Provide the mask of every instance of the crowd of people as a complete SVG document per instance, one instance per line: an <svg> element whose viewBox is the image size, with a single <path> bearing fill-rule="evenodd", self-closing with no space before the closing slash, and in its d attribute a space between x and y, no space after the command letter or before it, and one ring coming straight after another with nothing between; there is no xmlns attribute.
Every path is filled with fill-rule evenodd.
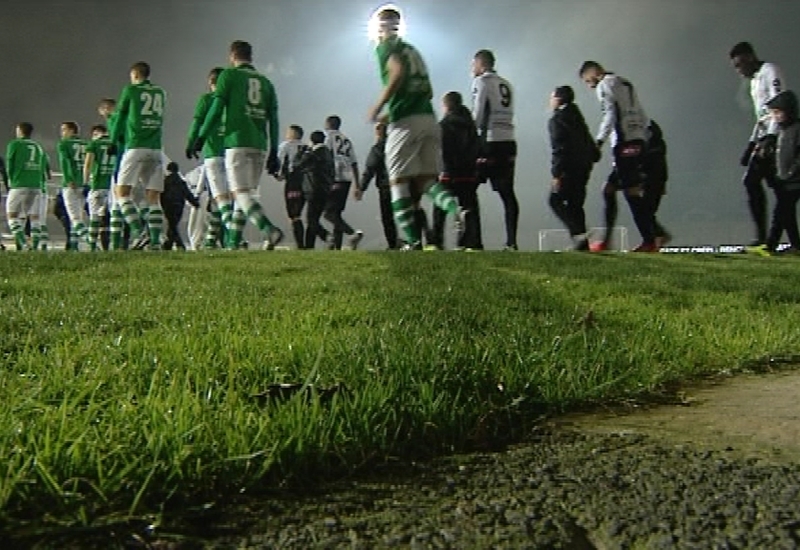
<svg viewBox="0 0 800 550"><path fill-rule="evenodd" d="M377 12L379 74L384 88L368 115L375 125L375 140L361 173L352 141L343 133L341 117L331 115L322 129L308 133L296 123L289 126L281 142L276 91L269 79L254 67L252 45L241 40L231 43L229 68L216 67L208 73L208 91L198 99L185 150L187 159L202 159L202 179L211 199L203 248L243 248L243 230L249 221L263 236L265 249L273 249L284 239L284 232L265 215L256 193L264 171L283 183L286 212L296 249L313 249L320 242L329 249L357 248L365 235L342 217L350 197L360 201L373 179L378 190L381 217L387 248L411 250L448 248L445 228L449 217L456 229L451 248L483 250L478 187L488 182L503 203L507 250L516 250L520 207L514 189L517 148L514 123L515 98L512 84L498 74L494 52L483 49L474 54L471 109L457 91L448 92L441 97L442 120L436 120L431 82L421 53L400 36L401 14L392 7ZM130 82L117 99L103 99L97 109L104 122L91 127L91 139L83 141L77 123L63 122L57 151L62 183L59 200L69 235L68 248L153 249L185 248L177 228L186 202L199 206L174 163L165 162L162 139L166 102L164 90L150 80L150 65L141 61L130 68ZM666 140L660 127L646 112L631 81L587 60L578 71L581 81L596 92L603 118L595 135L590 132L569 85L558 86L551 94L549 132L552 151L550 208L570 233L575 251L610 251L618 211L617 194L622 191L642 240L634 252L656 252L672 238L656 217L668 180ZM750 43L742 42L729 52L734 69L750 81L757 120L741 162L746 169L744 183L757 236L750 250L765 255L774 254L785 230L793 250L800 250L796 214L800 190L800 127L796 95L786 89L778 66L760 61ZM9 189L6 206L8 225L18 249L47 247L46 183L51 177L50 163L29 122L17 124L16 138L9 143L2 176ZM595 164L602 160L605 143L610 145L611 171L603 186L605 232L598 240L588 233L584 208L588 183ZM776 205L769 230L764 182L775 191ZM421 204L424 196L432 201L430 221Z"/></svg>

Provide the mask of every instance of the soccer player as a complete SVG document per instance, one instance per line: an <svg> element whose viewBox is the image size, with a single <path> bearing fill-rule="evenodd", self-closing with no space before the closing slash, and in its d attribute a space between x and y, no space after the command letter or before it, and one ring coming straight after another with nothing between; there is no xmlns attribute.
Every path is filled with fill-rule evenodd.
<svg viewBox="0 0 800 550"><path fill-rule="evenodd" d="M125 221L130 225L133 236L142 234L143 226L138 209L132 197L133 189L144 187L148 207L147 218L149 233L150 249L159 250L163 221L163 214L160 203L160 196L163 189L162 144L163 121L166 99L164 90L150 82L150 66L144 62L137 62L130 68L130 84L124 88L117 104L117 116L111 131L112 153L117 154L115 145L124 137L125 149L121 159L118 177L118 199Z"/></svg>
<svg viewBox="0 0 800 550"><path fill-rule="evenodd" d="M187 183L180 174L178 163L170 162L167 166L167 174L164 180L164 189L161 195L161 205L167 221L167 234L163 249L169 251L174 246L181 250L187 250L180 234L179 225L183 215L185 203L189 202L194 208L199 208L200 204L189 188Z"/></svg>
<svg viewBox="0 0 800 550"><path fill-rule="evenodd" d="M224 140L225 130L224 123L221 123L216 132L212 133L204 143L202 150L204 171L210 190L211 197L216 208L211 208L208 229L205 239L205 248L214 248L219 238L220 231L223 226L227 235L231 235L231 222L233 214L234 205L226 177L225 168L225 153ZM204 122L213 102L219 76L224 69L219 66L210 71L208 78L208 92L202 95L197 103L193 120L189 133L186 154L189 159L198 157L191 149L197 139L201 127ZM230 242L231 247L235 246Z"/></svg>
<svg viewBox="0 0 800 550"><path fill-rule="evenodd" d="M552 153L551 169L552 185L549 203L554 213L566 226L574 243L574 249L580 251L589 251L589 245L584 207L588 183L594 162L599 161L600 155L597 147L580 110L575 102L574 90L569 86L560 86L553 91L550 98L550 104L553 114L548 124Z"/></svg>
<svg viewBox="0 0 800 550"><path fill-rule="evenodd" d="M378 45L376 50L381 78L384 87L379 98L368 114L372 122L385 121L389 123L387 134L386 159L391 184L392 206L398 225L406 236L407 244L404 248L410 250L420 250L422 246L420 229L415 219L415 201L424 194L431 198L434 204L446 211L455 218L457 231L461 232L463 224L463 215L456 200L437 179L440 144L440 133L431 102L432 98L432 89L426 65L418 50L402 39L398 34L401 16L395 8L384 8L377 14L378 26ZM384 107L388 107L387 113L383 115Z"/></svg>
<svg viewBox="0 0 800 550"><path fill-rule="evenodd" d="M265 163L265 152L269 151L266 161L268 174L278 175L279 161L277 152L279 131L277 97L273 84L252 65L253 58L252 47L248 42L234 41L230 48L230 66L219 75L213 101L193 147L193 151L200 151L211 135L216 132L224 114L225 126L225 165L228 182L238 209L234 214L232 221L232 241L238 244L248 218L265 236L265 248L272 250L283 238L283 232L266 217L260 204L251 195L258 187Z"/></svg>
<svg viewBox="0 0 800 550"><path fill-rule="evenodd" d="M484 146L479 163L482 170L481 178L489 181L502 200L505 212L506 240L505 250L518 250L517 237L519 206L514 189L515 163L517 151L514 123L514 94L511 84L495 72L495 55L490 50L480 50L475 54L472 64L472 70L474 78L472 85L473 101L473 115Z"/></svg>
<svg viewBox="0 0 800 550"><path fill-rule="evenodd" d="M310 146L304 146L299 149L294 161L294 170L304 176L302 185L306 206L306 233L304 249L311 250L315 248L316 239L320 237L327 242L328 232L321 227L320 220L329 198L335 177L335 164L333 152L325 145L326 137L325 133L321 131L313 131L310 136Z"/></svg>
<svg viewBox="0 0 800 550"><path fill-rule="evenodd" d="M9 192L6 203L6 212L10 232L14 238L17 250L21 250L25 247L24 220L28 216L31 221L31 232L34 248L38 247L40 236L38 203L40 204L42 186L48 177L49 168L47 158L41 145L32 139L33 127L29 122L21 122L16 127L16 138L7 144L6 157L9 187Z"/></svg>
<svg viewBox="0 0 800 550"><path fill-rule="evenodd" d="M326 146L333 152L335 161L335 179L333 187L329 195L329 202L326 208L325 218L334 225L332 248L338 250L342 248L343 234L349 235L349 247L355 251L363 237L363 232L354 230L342 217L350 191L352 185L355 184L355 196L360 188L357 158L351 140L340 130L342 122L340 116L332 115L325 120Z"/></svg>
<svg viewBox="0 0 800 550"><path fill-rule="evenodd" d="M85 198L83 192L84 181L83 174L84 159L86 148L86 143L79 135L79 128L78 123L71 121L61 123L61 139L57 146L59 163L62 173L62 194L66 211L70 221L70 233L68 237L68 249L78 250L80 241L87 239L88 230L84 221L84 214Z"/></svg>
<svg viewBox="0 0 800 550"><path fill-rule="evenodd" d="M751 245L756 246L765 244L767 239L767 200L763 180L771 187L774 186L775 171L774 152L777 130L777 125L770 116L766 103L784 89L785 85L782 72L777 65L761 61L757 56L751 44L747 42L741 42L733 47L730 52L731 63L736 71L744 78L750 80L750 90L756 117L756 121L740 163L746 170L743 181L747 193L750 212L756 228L756 239Z"/></svg>
<svg viewBox="0 0 800 550"><path fill-rule="evenodd" d="M585 61L579 71L579 76L589 88L595 90L603 112L603 116L596 138L597 147L601 150L610 137L614 163L613 171L604 187L606 231L603 241L591 244L592 250L598 252L608 250L617 214L616 191L623 190L643 242L632 251L637 252L656 252L653 211L644 195L643 166L649 120L630 81L606 70L596 61Z"/></svg>
<svg viewBox="0 0 800 550"><path fill-rule="evenodd" d="M460 205L465 211L464 230L456 244L457 248L462 249L478 250L483 248L481 240L480 213L477 194L478 185L477 170L477 162L480 146L478 132L470 111L463 103L463 97L459 92L451 91L443 96L442 105L444 116L440 123L442 138L442 169L439 180L457 199ZM440 249L444 249L444 222L447 213L435 206L433 213L433 231L434 241L432 245Z"/></svg>
<svg viewBox="0 0 800 550"><path fill-rule="evenodd" d="M108 213L109 197L112 180L117 162L116 157L108 152L112 143L105 125L100 124L92 127L92 139L87 145L83 173L83 180L89 182L90 189L87 199L89 210L89 226L88 241L92 252L98 249L98 239ZM117 231L115 249L119 247L120 231Z"/></svg>
<svg viewBox="0 0 800 550"><path fill-rule="evenodd" d="M394 250L400 247L392 207L391 191L385 158L386 138L387 129L385 124L378 122L375 126L375 142L368 155L365 165L365 169L360 179L361 187L357 188L356 200L360 200L368 188L371 181L375 178L375 185L379 194L380 215L384 233L389 250Z"/></svg>
<svg viewBox="0 0 800 550"><path fill-rule="evenodd" d="M287 131L285 140L279 145L278 152L280 166L278 180L284 182L284 194L287 216L291 224L294 238L298 250L305 248L305 229L302 218L303 210L305 206L305 197L303 191L303 172L295 169L295 159L298 153L304 146L302 140L304 133L303 128L297 125L291 125Z"/></svg>

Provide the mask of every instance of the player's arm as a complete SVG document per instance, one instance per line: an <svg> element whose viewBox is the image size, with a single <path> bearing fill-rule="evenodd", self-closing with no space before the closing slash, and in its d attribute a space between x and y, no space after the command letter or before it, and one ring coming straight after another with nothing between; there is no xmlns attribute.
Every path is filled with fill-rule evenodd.
<svg viewBox="0 0 800 550"><path fill-rule="evenodd" d="M198 135L198 139L204 141L214 132L219 128L228 100L229 95L228 84L228 71L223 71L218 78L216 87L212 101L205 116L205 119L201 125Z"/></svg>
<svg viewBox="0 0 800 550"><path fill-rule="evenodd" d="M386 67L388 74L387 83L382 92L376 104L373 108L371 115L372 120L377 120L384 107L391 99L395 94L401 85L405 76L405 70L402 62L398 54L394 53L389 56L386 62Z"/></svg>
<svg viewBox="0 0 800 550"><path fill-rule="evenodd" d="M68 143L62 140L58 143L57 152L59 164L62 174L63 181L71 187L75 187L76 179L74 171L74 164L72 161L70 147Z"/></svg>
<svg viewBox="0 0 800 550"><path fill-rule="evenodd" d="M273 153L277 156L277 151L280 138L280 129L278 111L278 101L275 89L271 82L267 81L268 86L267 109L267 113L269 128L269 142L268 147L271 154Z"/></svg>
<svg viewBox="0 0 800 550"><path fill-rule="evenodd" d="M595 139L600 148L607 141L616 125L618 116L616 104L613 94L601 83L598 89L598 94L600 99L602 115L601 123Z"/></svg>
<svg viewBox="0 0 800 550"><path fill-rule="evenodd" d="M49 156L42 151L43 166L43 170L44 176L47 181L52 180L52 175L50 161Z"/></svg>
<svg viewBox="0 0 800 550"><path fill-rule="evenodd" d="M481 135L485 140L488 121L488 93L485 84L482 79L475 79L473 83L472 93L473 103L472 114L476 125Z"/></svg>
<svg viewBox="0 0 800 550"><path fill-rule="evenodd" d="M193 146L199 135L202 126L206 118L210 105L209 96L204 95L199 98L196 106L191 126L188 133L187 144L187 149L189 149Z"/></svg>
<svg viewBox="0 0 800 550"><path fill-rule="evenodd" d="M94 164L95 158L95 143L90 143L87 148L86 151L83 168L83 182L89 182Z"/></svg>
<svg viewBox="0 0 800 550"><path fill-rule="evenodd" d="M126 86L121 93L117 106L117 110L113 119L113 123L111 124L110 135L111 141L113 146L124 143L124 131L130 109L130 96L129 87Z"/></svg>
<svg viewBox="0 0 800 550"><path fill-rule="evenodd" d="M7 169L9 177L10 178L13 178L16 173L16 148L13 141L8 143L6 150L6 155ZM7 186L8 188L11 183L10 179L9 180Z"/></svg>
<svg viewBox="0 0 800 550"><path fill-rule="evenodd" d="M769 65L767 73L767 80L769 88L768 98L773 98L785 89L783 76L779 68L775 65ZM779 127L774 118L767 114L766 127L768 135L777 135L779 132Z"/></svg>
<svg viewBox="0 0 800 550"><path fill-rule="evenodd" d="M351 142L351 148L349 157L349 161L352 169L354 190L356 190L358 195L360 195L360 191L361 189L360 184L359 167L356 155Z"/></svg>
<svg viewBox="0 0 800 550"><path fill-rule="evenodd" d="M365 170L360 179L360 185L363 194L368 188L370 183L377 173L378 163L383 161L377 157L379 156L376 151L377 146L375 144L371 149L365 164Z"/></svg>

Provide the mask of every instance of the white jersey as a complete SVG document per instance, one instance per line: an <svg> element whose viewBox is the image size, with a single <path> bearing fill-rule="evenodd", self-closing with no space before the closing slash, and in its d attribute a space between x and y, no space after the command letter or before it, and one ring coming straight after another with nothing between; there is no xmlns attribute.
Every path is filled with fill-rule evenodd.
<svg viewBox="0 0 800 550"><path fill-rule="evenodd" d="M488 142L506 142L515 140L514 117L514 101L513 90L509 82L493 72L487 72L475 78L472 85L473 105L473 116L480 135Z"/></svg>
<svg viewBox="0 0 800 550"><path fill-rule="evenodd" d="M778 126L772 118L766 105L769 100L782 91L786 89L781 70L773 63L763 63L751 80L750 88L757 120L752 133L750 141L756 142L768 134L778 134Z"/></svg>
<svg viewBox="0 0 800 550"><path fill-rule="evenodd" d="M292 139L284 141L279 145L278 152L278 157L280 164L279 175L285 176L292 172L293 165L298 152L303 145L301 140Z"/></svg>
<svg viewBox="0 0 800 550"><path fill-rule="evenodd" d="M640 102L633 86L628 80L613 73L607 73L596 87L596 93L601 105L603 117L595 140L603 142L611 138L611 146L615 147L618 143L623 143L638 140L646 141L649 119Z"/></svg>
<svg viewBox="0 0 800 550"><path fill-rule="evenodd" d="M352 182L354 178L353 166L357 164L357 158L351 140L338 130L325 130L326 138L325 145L334 153L335 173L335 182Z"/></svg>

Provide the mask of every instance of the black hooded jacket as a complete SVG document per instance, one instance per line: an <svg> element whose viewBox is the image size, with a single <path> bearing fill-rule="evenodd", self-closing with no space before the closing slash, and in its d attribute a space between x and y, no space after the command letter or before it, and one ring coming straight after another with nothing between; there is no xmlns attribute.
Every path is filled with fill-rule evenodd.
<svg viewBox="0 0 800 550"><path fill-rule="evenodd" d="M779 125L780 129L777 140L776 159L777 177L783 185L792 190L800 190L800 120L798 120L798 99L794 92L786 90L773 98L766 104L768 108L779 109L785 113L787 119Z"/></svg>
<svg viewBox="0 0 800 550"><path fill-rule="evenodd" d="M552 155L551 175L555 178L585 177L591 170L593 164L599 160L599 151L580 110L575 103L570 103L554 111L549 123L549 132L551 141Z"/></svg>
<svg viewBox="0 0 800 550"><path fill-rule="evenodd" d="M365 191L374 177L376 186L380 189L385 188L389 188L390 183L385 161L385 155L386 139L384 138L376 142L370 150L365 165L365 170L360 180L362 191Z"/></svg>
<svg viewBox="0 0 800 550"><path fill-rule="evenodd" d="M185 202L188 202L195 207L199 207L199 200L193 195L186 182L177 171L167 174L164 180L164 189L161 195L161 203L162 207L165 212L177 212L183 209Z"/></svg>
<svg viewBox="0 0 800 550"><path fill-rule="evenodd" d="M463 104L447 114L440 122L441 133L442 171L449 180L454 182L477 180L477 163L480 147L480 143L476 126L471 113Z"/></svg>
<svg viewBox="0 0 800 550"><path fill-rule="evenodd" d="M303 185L303 191L306 196L315 200L326 198L334 182L335 174L334 156L331 150L323 144L318 144L311 147L304 147L299 151L294 160L294 169L300 171L304 174Z"/></svg>
<svg viewBox="0 0 800 550"><path fill-rule="evenodd" d="M648 140L647 147L644 158L644 170L648 180L662 184L668 182L667 146L661 128L655 121L651 119L648 129Z"/></svg>

